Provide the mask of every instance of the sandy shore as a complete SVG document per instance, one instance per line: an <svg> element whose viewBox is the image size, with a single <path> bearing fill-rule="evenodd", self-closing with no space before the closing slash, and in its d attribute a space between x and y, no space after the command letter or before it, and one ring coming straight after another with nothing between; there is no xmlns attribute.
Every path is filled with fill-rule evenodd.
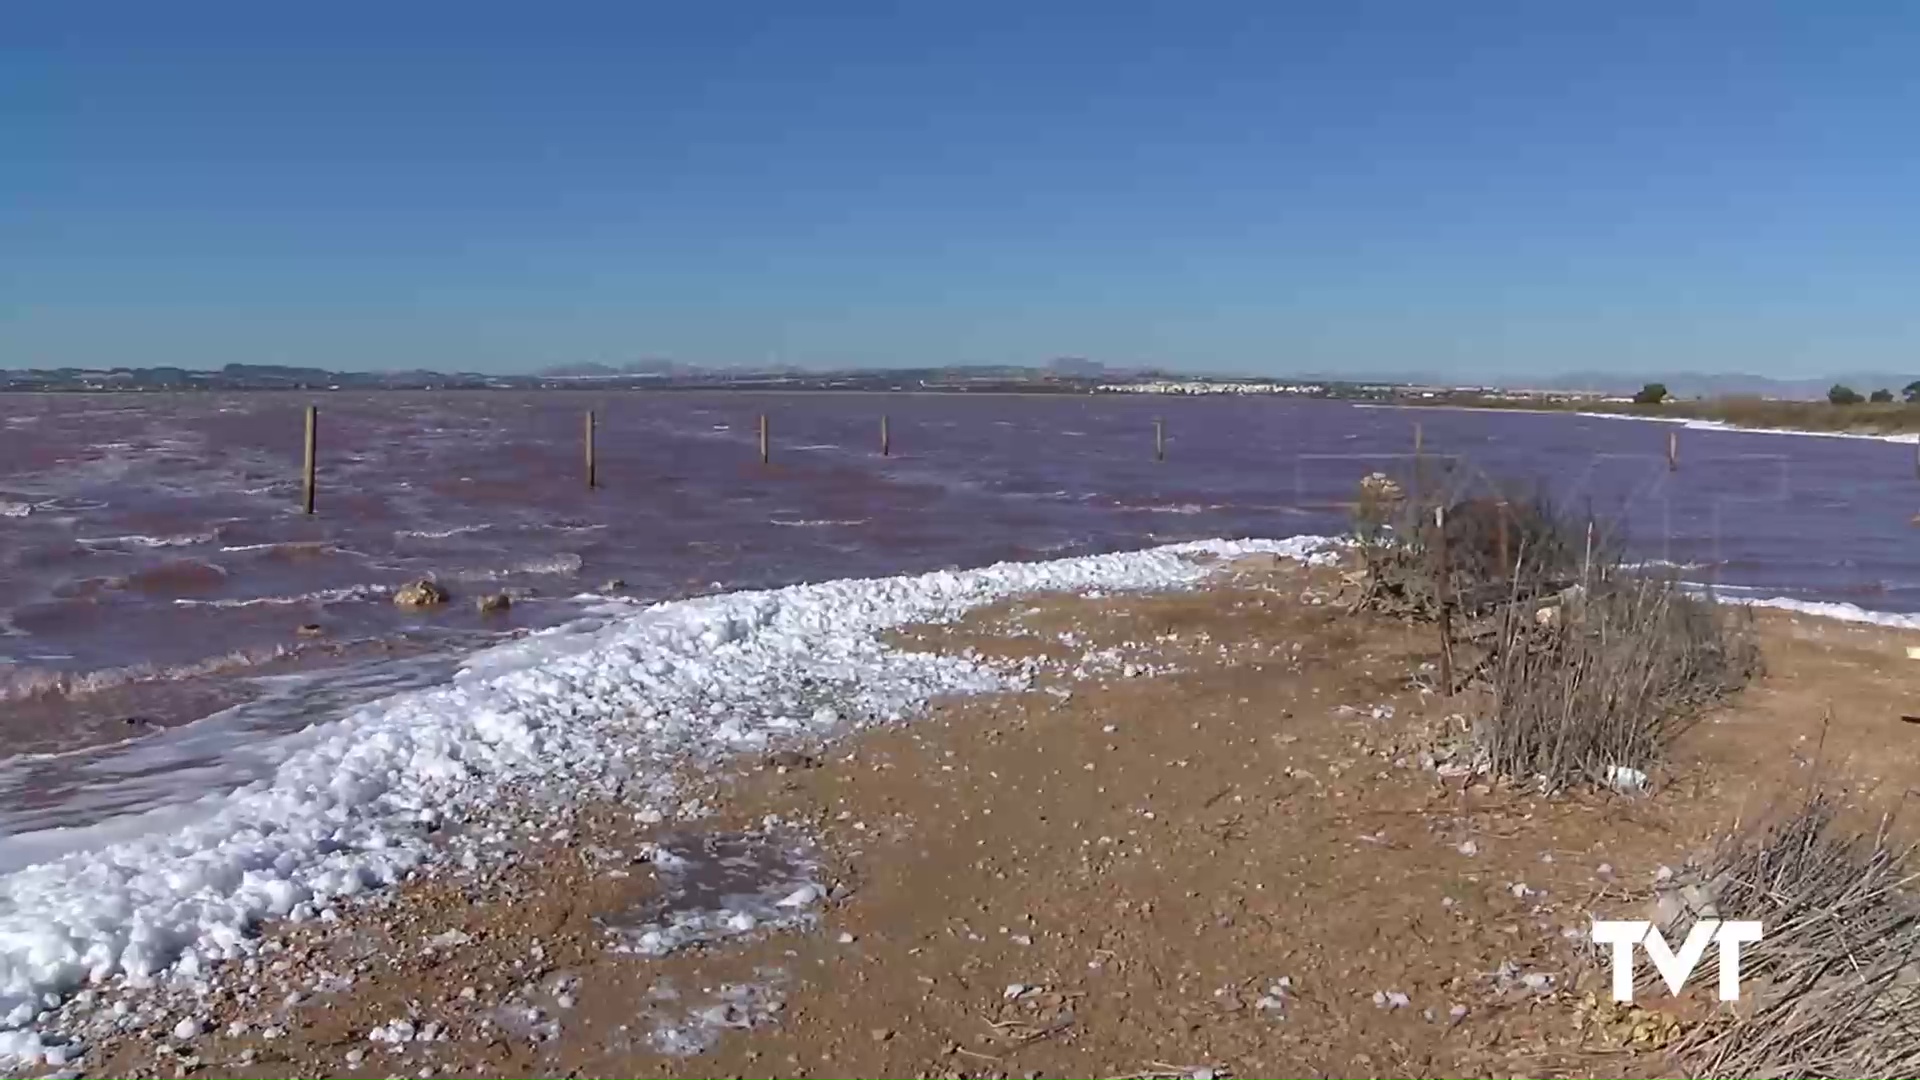
<svg viewBox="0 0 1920 1080"><path fill-rule="evenodd" d="M1661 1049L1592 1021L1591 994L1606 985L1583 941L1588 917L1644 913L1656 874L1800 790L1815 763L1865 809L1890 804L1920 777L1920 728L1900 721L1920 674L1904 652L1920 635L1781 612L1758 613L1770 673L1688 734L1652 797L1539 798L1427 768L1418 751L1472 706L1413 688L1412 676L1434 657L1430 631L1338 610L1339 571L1259 558L1188 594L1013 599L952 623L897 631L895 644L1034 672L1026 691L944 698L923 718L824 744L794 744L682 776L683 790L713 812L662 822L621 798L529 819L498 860L417 879L324 922L269 925L262 948L200 995L148 996L83 1059L88 1076L730 1075L1117 1076L1659 1074ZM1661 1003L1676 1024L1690 1022L1698 1002Z"/></svg>

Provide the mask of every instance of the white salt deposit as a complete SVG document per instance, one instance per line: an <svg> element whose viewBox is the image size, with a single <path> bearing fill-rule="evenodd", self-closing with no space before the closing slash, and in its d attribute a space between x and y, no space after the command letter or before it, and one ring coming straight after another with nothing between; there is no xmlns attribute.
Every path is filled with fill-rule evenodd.
<svg viewBox="0 0 1920 1080"><path fill-rule="evenodd" d="M1812 601L1781 597L1751 599L1745 598L1731 599L1727 602L1755 607L1781 609L1846 622L1868 624L1906 630L1920 629L1920 616L1865 609L1850 603Z"/></svg>
<svg viewBox="0 0 1920 1080"><path fill-rule="evenodd" d="M332 903L392 884L441 855L427 834L438 823L479 815L527 790L562 799L663 775L676 763L762 748L771 736L904 718L935 694L1000 689L1019 682L971 660L889 650L877 635L905 623L955 618L979 606L1028 592L1166 588L1194 583L1210 571L1196 556L1226 558L1259 552L1314 559L1326 540L1300 536L1283 541L1205 541L1136 552L884 579L840 581L660 604L541 633L476 655L450 684L379 700L283 742L272 775L202 800L191 820L137 837L102 828L79 839L88 846L0 877L0 1068L19 1068L72 1052L57 1033L36 1029L36 1016L89 983L146 985L163 978L204 981L212 964L250 954L255 926L267 918L333 915ZM37 850L53 852L57 838L33 837Z"/></svg>
<svg viewBox="0 0 1920 1080"><path fill-rule="evenodd" d="M1579 417L1675 424L1691 430L1851 439L1910 444L1920 441L1920 435L1913 433L1877 433L1740 426L1721 421L1706 419L1595 412L1577 412Z"/></svg>

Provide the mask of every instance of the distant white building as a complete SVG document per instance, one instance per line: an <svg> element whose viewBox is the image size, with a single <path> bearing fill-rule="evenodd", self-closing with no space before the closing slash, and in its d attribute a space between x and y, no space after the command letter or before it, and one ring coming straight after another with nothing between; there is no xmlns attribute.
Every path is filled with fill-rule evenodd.
<svg viewBox="0 0 1920 1080"><path fill-rule="evenodd" d="M1101 384L1098 391L1114 393L1151 394L1271 395L1276 394L1307 395L1324 393L1326 388L1319 384L1284 384L1257 382L1202 380L1185 381L1163 380L1143 383Z"/></svg>

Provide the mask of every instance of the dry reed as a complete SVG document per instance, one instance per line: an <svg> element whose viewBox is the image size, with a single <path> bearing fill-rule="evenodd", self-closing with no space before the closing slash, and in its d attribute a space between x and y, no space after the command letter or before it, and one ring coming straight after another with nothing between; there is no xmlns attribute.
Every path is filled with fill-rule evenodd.
<svg viewBox="0 0 1920 1080"><path fill-rule="evenodd" d="M1832 795L1815 789L1790 814L1763 832L1724 844L1709 869L1711 907L1688 916L1759 920L1764 940L1742 952L1743 1009L1692 1029L1673 1046L1676 1061L1690 1076L1711 1077L1920 1076L1920 904L1911 893L1913 845L1892 839L1891 819L1883 817L1872 831L1848 830ZM1696 977L1703 981L1717 979L1717 950L1710 950Z"/></svg>

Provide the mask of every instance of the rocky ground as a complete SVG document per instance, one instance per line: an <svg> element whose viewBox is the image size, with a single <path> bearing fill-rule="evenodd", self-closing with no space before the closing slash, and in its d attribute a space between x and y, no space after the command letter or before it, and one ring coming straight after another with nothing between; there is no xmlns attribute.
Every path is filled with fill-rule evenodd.
<svg viewBox="0 0 1920 1080"><path fill-rule="evenodd" d="M410 885L328 923L270 927L259 957L206 998L156 1000L128 1032L95 1043L84 1072L112 1076L904 1075L908 1076L1651 1075L1671 1070L1661 1045L1706 1006L1663 999L1631 1013L1605 1006L1607 972L1586 942L1589 917L1644 917L1662 878L1734 825L1795 797L1816 766L1865 810L1894 803L1920 774L1920 726L1900 719L1920 673L1905 651L1920 635L1762 612L1769 675L1690 733L1651 794L1538 797L1439 766L1423 750L1462 728L1475 703L1421 689L1436 648L1430 629L1341 611L1339 571L1268 560L1238 565L1205 591L1154 596L1031 598L897 636L906 649L967 651L1043 673L1029 692L948 700L919 721L748 760L725 774L691 777L713 814L674 822L609 803L531 820L512 857Z"/></svg>

